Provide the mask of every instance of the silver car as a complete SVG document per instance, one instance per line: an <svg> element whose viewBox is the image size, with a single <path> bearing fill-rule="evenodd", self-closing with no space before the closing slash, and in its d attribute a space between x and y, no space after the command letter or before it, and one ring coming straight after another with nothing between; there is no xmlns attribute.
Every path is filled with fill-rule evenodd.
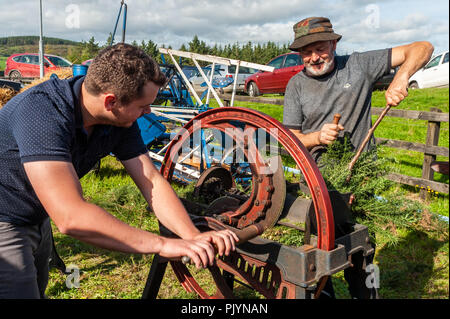
<svg viewBox="0 0 450 319"><path fill-rule="evenodd" d="M230 65L230 66L219 64L215 64L215 70L213 76L213 87L215 83L219 92L227 93L231 93L233 89L233 85L236 69L236 65ZM236 88L236 92L243 92L244 90L245 79L257 71L247 67L240 66L239 69L237 84ZM201 92L207 89L206 84L198 69L189 80L193 86L195 90ZM209 80L211 72L212 64L202 69Z"/></svg>

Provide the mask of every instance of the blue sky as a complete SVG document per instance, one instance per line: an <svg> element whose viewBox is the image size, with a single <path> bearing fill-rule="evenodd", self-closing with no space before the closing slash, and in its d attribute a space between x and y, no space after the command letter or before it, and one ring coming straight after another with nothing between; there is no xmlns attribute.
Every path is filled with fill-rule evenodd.
<svg viewBox="0 0 450 319"><path fill-rule="evenodd" d="M343 35L337 49L338 53L348 53L395 46L419 40L428 40L434 45L436 54L449 48L449 2L445 0L432 1L414 0L378 0L325 0L321 1L299 0L280 0L276 1L260 0L168 0L164 1L146 0L127 0L128 7L127 42L149 40L178 49L183 43L187 44L196 35L209 45L235 43L264 43L270 40L280 44L289 44L293 39L292 25L307 16L326 16L330 18L336 32ZM87 40L92 36L103 45L114 26L120 6L120 0L43 0L44 22L44 32L46 36L59 37L76 41ZM0 10L0 36L31 35L39 35L39 0L18 0L14 1L0 0L0 3L8 3L8 10ZM120 39L120 31L116 39Z"/></svg>

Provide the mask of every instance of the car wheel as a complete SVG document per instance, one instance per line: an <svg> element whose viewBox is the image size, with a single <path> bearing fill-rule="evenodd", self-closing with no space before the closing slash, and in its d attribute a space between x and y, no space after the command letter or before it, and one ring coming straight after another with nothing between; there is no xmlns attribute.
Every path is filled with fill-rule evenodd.
<svg viewBox="0 0 450 319"><path fill-rule="evenodd" d="M9 73L9 78L14 81L20 81L22 77L21 73L19 71L15 70L14 70Z"/></svg>
<svg viewBox="0 0 450 319"><path fill-rule="evenodd" d="M247 89L249 96L254 97L256 97L260 95L259 90L255 82L251 82L249 85L248 90Z"/></svg>
<svg viewBox="0 0 450 319"><path fill-rule="evenodd" d="M415 82L412 82L409 84L409 88L412 89L417 89L419 88L418 83L414 81Z"/></svg>

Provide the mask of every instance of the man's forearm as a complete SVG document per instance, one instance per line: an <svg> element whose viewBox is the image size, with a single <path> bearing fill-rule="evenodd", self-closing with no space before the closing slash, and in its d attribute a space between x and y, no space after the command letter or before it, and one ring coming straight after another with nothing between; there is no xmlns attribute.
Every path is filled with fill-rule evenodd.
<svg viewBox="0 0 450 319"><path fill-rule="evenodd" d="M154 186L151 198L151 206L157 217L161 222L165 226L183 239L191 239L196 235L200 233L198 229L194 225L177 195L168 182L159 173L151 180Z"/></svg>
<svg viewBox="0 0 450 319"><path fill-rule="evenodd" d="M432 45L427 41L422 41L418 42L414 42L408 45L392 48L392 67L401 66L397 72L396 76L401 77L407 77L408 80L414 73L425 65L429 60L432 54L434 49Z"/></svg>
<svg viewBox="0 0 450 319"><path fill-rule="evenodd" d="M297 130L291 130L291 131L302 143L308 150L316 146L321 145L320 141L319 140L320 131L304 134Z"/></svg>
<svg viewBox="0 0 450 319"><path fill-rule="evenodd" d="M24 164L25 171L35 192L47 213L60 232L72 236L89 243L108 249L131 253L158 253L165 241L154 234L130 226L111 215L101 208L84 200L82 196L82 189L72 164L67 162L53 161L41 161L37 162L28 162Z"/></svg>
<svg viewBox="0 0 450 319"><path fill-rule="evenodd" d="M428 41L424 41L420 42L416 42L406 45L392 48L391 67L401 66L400 67L385 93L386 105L391 106L396 106L409 95L408 94L407 90L409 83L409 78L418 70L425 65L430 58L433 51L433 46Z"/></svg>
<svg viewBox="0 0 450 319"><path fill-rule="evenodd" d="M170 185L154 167L149 156L145 154L133 159L123 162L126 169L134 181L162 224L170 230L182 238L190 239L201 232L197 229L193 224L180 200Z"/></svg>
<svg viewBox="0 0 450 319"><path fill-rule="evenodd" d="M61 231L65 234L78 239L84 242L106 249L128 253L142 253L146 254L159 253L163 244L163 238L149 232L130 226L116 218L98 206L85 202L84 204L73 209L72 213L67 215L71 217L71 221L67 223Z"/></svg>

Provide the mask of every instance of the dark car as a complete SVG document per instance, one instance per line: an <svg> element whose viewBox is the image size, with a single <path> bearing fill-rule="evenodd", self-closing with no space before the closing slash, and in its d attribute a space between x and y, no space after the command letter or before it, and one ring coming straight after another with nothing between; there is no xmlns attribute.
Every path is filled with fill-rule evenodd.
<svg viewBox="0 0 450 319"><path fill-rule="evenodd" d="M244 92L251 96L257 96L266 93L284 93L288 82L294 75L303 70L304 67L302 59L296 51L291 53L283 54L272 59L267 65L275 68L273 72L259 71L246 79L244 88Z"/></svg>
<svg viewBox="0 0 450 319"><path fill-rule="evenodd" d="M374 90L385 90L388 88L392 81L397 71L398 67L390 70L390 73L379 78L375 83L373 87Z"/></svg>
<svg viewBox="0 0 450 319"><path fill-rule="evenodd" d="M13 54L6 60L5 75L14 80L19 80L23 77L39 77L40 75L39 55L36 53L22 53L20 54ZM65 59L61 57L53 55L44 55L44 74L51 71L66 67L71 67L71 63Z"/></svg>

